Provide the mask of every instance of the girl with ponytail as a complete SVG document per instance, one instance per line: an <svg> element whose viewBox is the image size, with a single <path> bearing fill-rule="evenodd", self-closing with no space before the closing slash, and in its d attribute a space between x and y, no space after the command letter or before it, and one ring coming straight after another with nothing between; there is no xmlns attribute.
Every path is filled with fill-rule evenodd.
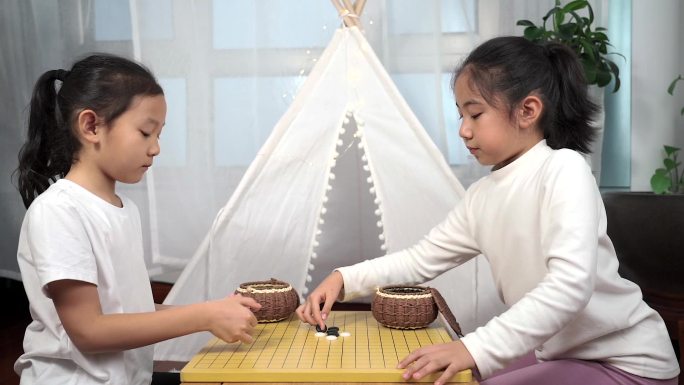
<svg viewBox="0 0 684 385"><path fill-rule="evenodd" d="M319 285L296 311L302 321L322 326L334 302L371 294L377 286L420 284L481 254L489 261L494 281L507 310L457 341L420 348L398 362L405 380L417 380L433 372L442 371L435 384L445 384L458 370L474 369L482 385L593 384L676 385L679 369L673 348L662 318L643 302L640 287L618 275L618 260L606 230L606 216L598 186L582 154L588 152L594 134L591 122L597 107L588 97L581 64L570 49L560 44L537 45L520 37L498 37L478 46L454 72L453 86L461 123L459 133L469 151L481 164L493 166L491 174L471 185L460 203L426 237L408 249L351 266L338 268Z"/></svg>
<svg viewBox="0 0 684 385"><path fill-rule="evenodd" d="M257 322L252 310L261 307L252 298L237 296L185 306L173 306L154 304L144 259L139 212L133 201L115 191L116 182L137 183L160 152L159 140L166 114L166 103L162 89L150 72L138 63L116 56L96 54L76 62L70 70L53 70L45 73L37 80L31 100L27 139L19 154L18 187L27 210L20 233L18 260L33 319L24 336L24 353L13 366L24 384L150 384L153 378L153 343L195 332L208 331L227 341L251 342L253 329Z"/></svg>

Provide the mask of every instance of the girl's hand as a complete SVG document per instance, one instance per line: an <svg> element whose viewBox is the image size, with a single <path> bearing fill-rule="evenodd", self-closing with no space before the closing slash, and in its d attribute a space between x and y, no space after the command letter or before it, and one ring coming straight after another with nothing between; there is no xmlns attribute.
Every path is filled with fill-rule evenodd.
<svg viewBox="0 0 684 385"><path fill-rule="evenodd" d="M416 350L411 353L398 364L398 368L402 369L406 369L402 376L406 380L414 379L418 380L427 375L438 371L444 368L444 373L435 381L434 385L440 385L445 383L459 371L475 367L475 362L463 343L460 341L454 341L449 343L427 346Z"/></svg>
<svg viewBox="0 0 684 385"><path fill-rule="evenodd" d="M252 298L242 296L238 294L214 301L208 302L205 304L210 307L209 316L209 324L207 330L219 338L230 343L238 341L246 343L252 343L253 339L252 335L257 324L257 320L253 312L260 309L261 305Z"/></svg>
<svg viewBox="0 0 684 385"><path fill-rule="evenodd" d="M340 296L344 283L342 274L337 271L335 271L325 278L321 283L307 298L305 302L297 308L296 313L301 321L314 325L319 325L322 329L325 328L325 321L331 309L333 304ZM324 302L322 310L319 305Z"/></svg>

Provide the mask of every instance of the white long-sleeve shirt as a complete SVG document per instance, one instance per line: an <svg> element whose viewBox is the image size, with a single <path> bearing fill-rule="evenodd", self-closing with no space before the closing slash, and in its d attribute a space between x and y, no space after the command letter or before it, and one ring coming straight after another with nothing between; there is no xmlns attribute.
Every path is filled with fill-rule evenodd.
<svg viewBox="0 0 684 385"><path fill-rule="evenodd" d="M509 309L461 339L484 377L534 349L539 360L570 358L601 361L633 374L656 379L668 379L677 376L679 370L672 345L661 317L643 302L639 287L618 275L618 261L612 244L606 233L606 214L596 183L583 157L572 150L553 150L543 140L515 161L474 183L444 221L413 247L382 257L338 269L344 277L345 300L372 293L377 286L422 283L480 254L488 259L499 295Z"/></svg>

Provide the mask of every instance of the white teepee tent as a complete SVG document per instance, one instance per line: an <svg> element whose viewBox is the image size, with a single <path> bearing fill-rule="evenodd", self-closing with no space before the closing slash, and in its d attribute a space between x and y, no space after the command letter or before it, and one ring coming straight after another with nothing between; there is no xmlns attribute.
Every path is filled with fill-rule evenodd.
<svg viewBox="0 0 684 385"><path fill-rule="evenodd" d="M166 301L171 304L189 303L227 296L242 282L275 278L289 282L303 296L335 267L346 265L411 246L447 215L465 191L398 91L357 26L338 29L290 107L275 127L228 202L219 212L210 232L175 284ZM466 331L481 322L477 302L485 289L487 296L493 296L491 287L478 282L478 261L471 261L466 266L449 272L429 284L439 288ZM158 344L155 356L159 360L187 361L210 338L209 333L201 333Z"/></svg>

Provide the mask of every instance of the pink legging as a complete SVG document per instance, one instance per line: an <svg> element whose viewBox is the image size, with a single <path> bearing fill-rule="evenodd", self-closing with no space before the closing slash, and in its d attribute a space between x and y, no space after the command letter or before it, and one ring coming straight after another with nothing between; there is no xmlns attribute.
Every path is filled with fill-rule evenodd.
<svg viewBox="0 0 684 385"><path fill-rule="evenodd" d="M677 385L678 379L658 380L641 377L628 373L609 365L597 362L572 359L538 362L532 352L484 380L478 379L481 385L581 385L585 384L602 385Z"/></svg>

